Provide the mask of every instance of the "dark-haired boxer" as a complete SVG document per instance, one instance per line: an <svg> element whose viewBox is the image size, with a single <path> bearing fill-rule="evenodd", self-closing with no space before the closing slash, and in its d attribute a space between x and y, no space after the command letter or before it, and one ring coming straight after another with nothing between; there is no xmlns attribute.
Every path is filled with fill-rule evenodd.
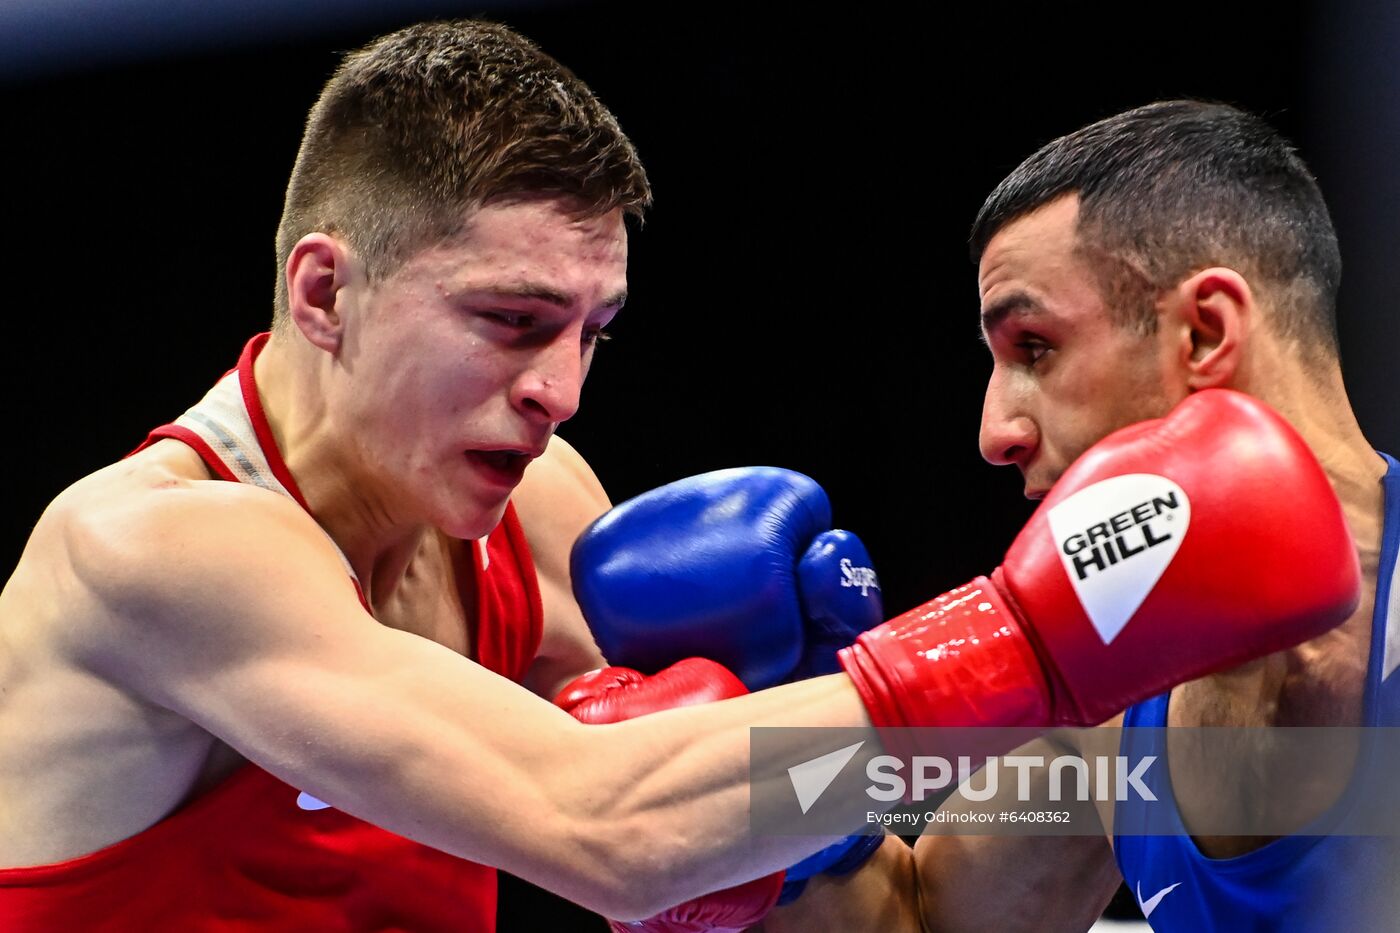
<svg viewBox="0 0 1400 933"><path fill-rule="evenodd" d="M986 200L971 235L978 262L983 332L995 362L984 405L980 442L985 459L1022 470L1027 496L1042 497L1080 453L1110 430L1161 414L1192 393L1223 386L1247 392L1276 407L1302 434L1327 470L1356 541L1364 583L1362 601L1344 625L1297 647L1176 687L1107 720L1114 726L1393 726L1400 724L1395 579L1400 538L1400 466L1365 442L1349 404L1338 360L1334 308L1341 264L1330 218L1314 179L1291 147L1260 119L1227 106L1177 100L1130 110L1055 140L1027 159ZM1315 931L1396 929L1395 881L1400 871L1394 839L1326 836L1326 826L1376 788L1373 770L1354 773L1351 758L1323 760L1305 782L1283 761L1257 760L1252 785L1233 772L1227 782L1195 781L1163 796L1180 831L1148 836L1132 830L1147 825L1140 799L1117 805L1114 838L925 835L912 850L889 842L879 863L836 885L820 883L769 920L770 933L811 928L815 916L842 929L887 929L868 919L896 909L920 910L929 930L1083 931L1124 880L1157 931ZM1268 797L1300 833L1274 838L1191 834L1228 808ZM1269 509L1281 529L1289 528L1306 514L1281 477ZM1042 780L1030 805L1050 800Z"/></svg>

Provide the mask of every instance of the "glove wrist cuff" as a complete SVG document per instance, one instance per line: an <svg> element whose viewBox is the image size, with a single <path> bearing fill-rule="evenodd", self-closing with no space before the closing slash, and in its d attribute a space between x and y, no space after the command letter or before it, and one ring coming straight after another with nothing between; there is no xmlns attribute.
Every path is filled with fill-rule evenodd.
<svg viewBox="0 0 1400 933"><path fill-rule="evenodd" d="M840 659L862 697L875 727L931 726L937 727L1046 725L1050 722L1049 691L1041 667L1014 614L993 581L981 576L861 635L856 644L840 653Z"/></svg>
<svg viewBox="0 0 1400 933"><path fill-rule="evenodd" d="M777 904L781 906L790 903L801 896L809 880L819 874L840 876L852 873L864 864L884 842L885 834L851 835L837 843L822 850L788 869Z"/></svg>

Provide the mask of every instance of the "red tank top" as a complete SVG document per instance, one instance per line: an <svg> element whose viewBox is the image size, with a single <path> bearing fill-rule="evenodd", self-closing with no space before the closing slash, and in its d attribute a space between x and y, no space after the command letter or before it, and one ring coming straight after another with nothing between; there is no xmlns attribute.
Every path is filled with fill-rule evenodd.
<svg viewBox="0 0 1400 933"><path fill-rule="evenodd" d="M495 930L496 870L422 846L319 803L250 763L225 780L145 831L92 854L52 865L0 870L0 930L4 933L155 933L159 931L236 933L469 933ZM153 430L139 450L163 438L177 438L195 449L214 473L227 480L258 483L306 504L274 443L253 382L253 362L269 336L263 333L249 342L237 366L178 421ZM542 629L541 599L529 549L512 504L498 527L472 550L477 599L475 661L519 682L538 648Z"/></svg>

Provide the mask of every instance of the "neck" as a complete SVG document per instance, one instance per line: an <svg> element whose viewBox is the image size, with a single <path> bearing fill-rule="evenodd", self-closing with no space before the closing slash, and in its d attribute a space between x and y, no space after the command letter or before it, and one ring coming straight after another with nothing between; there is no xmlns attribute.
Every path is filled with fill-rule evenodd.
<svg viewBox="0 0 1400 933"><path fill-rule="evenodd" d="M273 436L287 466L316 519L345 554L371 603L394 592L431 530L425 523L412 521L395 512L385 488L360 461L353 446L354 429L337 424L327 402L333 358L294 335L274 334L254 363L256 386Z"/></svg>
<svg viewBox="0 0 1400 933"><path fill-rule="evenodd" d="M1350 405L1339 366L1334 363L1316 371L1301 369L1295 360L1275 366L1273 371L1298 373L1292 379L1269 385L1265 391L1243 387L1280 411L1306 441L1327 473L1342 504L1365 566L1370 558L1378 558L1385 495L1381 483L1387 465L1365 438Z"/></svg>

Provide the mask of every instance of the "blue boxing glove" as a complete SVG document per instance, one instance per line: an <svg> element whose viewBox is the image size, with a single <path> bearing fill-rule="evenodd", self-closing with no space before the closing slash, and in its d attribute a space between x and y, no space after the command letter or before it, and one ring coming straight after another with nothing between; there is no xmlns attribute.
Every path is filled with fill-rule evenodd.
<svg viewBox="0 0 1400 933"><path fill-rule="evenodd" d="M725 665L753 690L816 674L840 671L835 652L884 619L878 582L863 544L850 532L831 530L830 504L823 489L806 475L776 468L756 467L717 471L671 483L620 504L588 527L573 547L571 570L574 594L608 663L653 673L689 656L702 656Z"/></svg>
<svg viewBox="0 0 1400 933"><path fill-rule="evenodd" d="M693 655L716 661L736 674L750 690L841 670L835 653L884 619L879 584L864 544L851 532L831 529L830 502L821 487L806 475L776 468L754 467L718 471L677 481L622 503L594 522L575 543L570 564L574 594L608 663L652 674ZM789 868L779 904L799 897L809 878L819 873L842 874L856 869L878 847L881 836L851 836Z"/></svg>
<svg viewBox="0 0 1400 933"><path fill-rule="evenodd" d="M883 607L879 582L863 542L852 532L835 529L818 534L797 564L798 590L804 622L804 647L798 667L786 680L795 680L843 671L835 654L851 644L854 638L883 619Z"/></svg>

